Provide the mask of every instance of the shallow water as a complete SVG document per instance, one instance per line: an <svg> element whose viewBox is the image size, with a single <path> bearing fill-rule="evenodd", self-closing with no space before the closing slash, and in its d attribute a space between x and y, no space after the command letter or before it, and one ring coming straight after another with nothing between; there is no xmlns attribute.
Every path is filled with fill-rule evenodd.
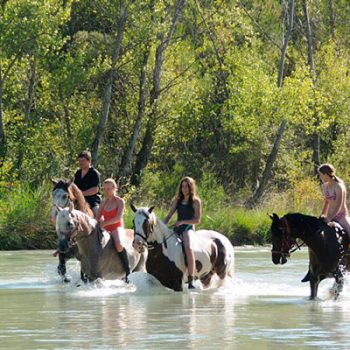
<svg viewBox="0 0 350 350"><path fill-rule="evenodd" d="M234 279L218 290L176 293L165 289L147 274L135 273L131 275L131 283L128 287L122 281L101 281L77 288L73 282L67 285L62 284L56 274L56 260L49 251L0 252L0 348L5 349L215 349L335 349L350 349L350 279L346 281L344 291L337 302L331 301L329 291L333 281L328 280L321 283L319 294L320 301L308 301L309 285L299 283L307 268L307 251L294 253L292 258L285 266L273 266L268 248L236 248L236 273ZM79 265L72 260L67 267L74 281L78 281Z"/></svg>

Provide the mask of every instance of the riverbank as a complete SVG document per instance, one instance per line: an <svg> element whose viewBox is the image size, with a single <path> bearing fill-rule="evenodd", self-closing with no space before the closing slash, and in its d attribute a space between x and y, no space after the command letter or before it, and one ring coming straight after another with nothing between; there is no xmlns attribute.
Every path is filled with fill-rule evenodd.
<svg viewBox="0 0 350 350"><path fill-rule="evenodd" d="M202 199L203 207L201 222L197 229L205 228L215 230L227 236L234 246L245 245L262 245L270 243L270 227L271 221L267 213L275 212L282 215L289 212L299 212L316 215L320 209L322 202L314 187L308 184L294 190L281 193L271 193L265 196L264 204L254 209L247 209L243 207L243 197L236 194L235 201L218 186L201 186L206 190L200 193ZM33 190L28 187L18 186L11 189L2 190L0 198L0 250L35 249L54 249L56 245L56 236L55 229L50 221L51 199L51 184L45 184ZM133 213L128 205L132 202L139 206L146 205L144 198L148 198L147 205L158 203L152 193L147 193L141 190L137 191L130 191L123 195L127 203L125 218L125 226L131 229ZM165 218L168 209L165 203L171 202L163 198L155 208L155 212L158 217Z"/></svg>
<svg viewBox="0 0 350 350"><path fill-rule="evenodd" d="M224 234L228 237L233 245L262 245L269 242L269 230L270 220L266 213L256 210L251 210L247 211L240 208L220 208L220 210L203 212L202 221L197 229L203 228L215 230ZM56 245L56 232L49 220L43 219L38 221L24 222L17 220L11 224L10 222L0 228L0 250L35 249L53 249ZM132 214L131 209L128 209L125 216L125 224L127 228L132 228ZM156 210L158 217L164 217L166 213L164 209ZM47 213L47 209L43 213Z"/></svg>

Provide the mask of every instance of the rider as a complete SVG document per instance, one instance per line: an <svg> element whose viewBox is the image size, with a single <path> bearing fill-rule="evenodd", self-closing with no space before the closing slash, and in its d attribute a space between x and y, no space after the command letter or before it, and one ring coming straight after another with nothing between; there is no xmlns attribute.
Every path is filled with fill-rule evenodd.
<svg viewBox="0 0 350 350"><path fill-rule="evenodd" d="M99 226L109 232L113 239L115 248L120 258L126 274L125 281L128 284L128 276L130 273L130 267L127 253L124 245L125 235L126 235L123 222L123 218L125 207L125 203L123 199L117 195L117 185L114 179L109 178L103 182L104 192L104 199L100 205L97 214L97 218L99 222Z"/></svg>
<svg viewBox="0 0 350 350"><path fill-rule="evenodd" d="M321 214L321 218L328 224L331 222L336 222L340 224L344 229L347 233L350 239L350 219L346 203L346 187L344 183L340 178L335 175L335 168L330 164L322 164L318 169L319 174L320 178L323 183L323 192L325 199L324 207Z"/></svg>
<svg viewBox="0 0 350 350"><path fill-rule="evenodd" d="M324 220L329 226L332 226L334 221L335 222L339 223L347 233L350 240L350 218L348 212L346 201L346 187L344 183L340 178L335 175L335 168L330 164L321 164L318 169L319 176L322 182L322 188L324 196L324 206L321 213L320 218ZM302 279L302 283L303 282L309 281L310 273L309 271L306 276Z"/></svg>
<svg viewBox="0 0 350 350"><path fill-rule="evenodd" d="M191 289L195 288L193 284L195 268L195 261L192 242L194 233L195 225L200 223L201 211L201 202L197 194L195 180L186 176L181 181L177 192L174 198L173 198L170 210L164 221L165 225L169 222L174 213L177 212L177 222L176 220L174 231L182 235L188 267L188 288Z"/></svg>
<svg viewBox="0 0 350 350"><path fill-rule="evenodd" d="M75 173L74 178L74 182L77 186L82 192L86 200L90 206L93 211L95 216L97 212L100 201L99 189L100 181L100 174L97 170L92 167L91 162L92 159L90 151L85 150L78 154L78 165L80 169ZM66 272L65 262L66 254L60 252L67 250L67 242L63 240L58 243L60 248L53 253L54 257L55 256L59 255L59 260L58 271L60 275L65 276ZM55 226L57 214L57 210L54 206L51 211L51 221ZM69 281L69 277L65 277L65 281Z"/></svg>
<svg viewBox="0 0 350 350"><path fill-rule="evenodd" d="M92 165L92 160L91 153L86 150L81 152L78 156L78 164L80 169L75 172L74 178L74 182L77 186L82 192L91 209L93 210L95 217L96 217L99 206L101 199L99 192L100 180L100 174Z"/></svg>

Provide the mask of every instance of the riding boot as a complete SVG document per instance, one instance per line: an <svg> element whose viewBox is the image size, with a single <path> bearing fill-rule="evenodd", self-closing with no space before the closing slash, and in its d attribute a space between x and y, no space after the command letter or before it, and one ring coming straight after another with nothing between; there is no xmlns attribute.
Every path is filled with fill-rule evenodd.
<svg viewBox="0 0 350 350"><path fill-rule="evenodd" d="M195 287L193 283L193 278L194 280L193 276L189 275L188 278L188 289L195 289Z"/></svg>
<svg viewBox="0 0 350 350"><path fill-rule="evenodd" d="M122 264L126 274L125 278L125 282L128 283L129 283L128 276L130 273L130 268L128 256L125 248L122 248L124 249L120 252L118 252L118 256L120 257Z"/></svg>
<svg viewBox="0 0 350 350"><path fill-rule="evenodd" d="M304 277L301 281L302 283L310 281L310 270L308 270L308 271Z"/></svg>

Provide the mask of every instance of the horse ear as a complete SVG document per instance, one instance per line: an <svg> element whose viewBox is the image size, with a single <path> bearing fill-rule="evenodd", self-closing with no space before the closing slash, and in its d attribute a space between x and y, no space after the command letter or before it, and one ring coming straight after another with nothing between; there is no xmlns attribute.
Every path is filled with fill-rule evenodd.
<svg viewBox="0 0 350 350"><path fill-rule="evenodd" d="M74 205L73 202L70 202L69 205L69 210L70 214L74 209Z"/></svg>
<svg viewBox="0 0 350 350"><path fill-rule="evenodd" d="M130 206L133 212L136 212L137 210L137 208L133 205L135 204L131 203Z"/></svg>
<svg viewBox="0 0 350 350"><path fill-rule="evenodd" d="M279 222L280 220L279 216L275 213L271 214L268 213L268 215L271 219L273 222Z"/></svg>
<svg viewBox="0 0 350 350"><path fill-rule="evenodd" d="M273 213L273 217L272 220L276 222L279 222L280 220L279 216L275 213Z"/></svg>
<svg viewBox="0 0 350 350"><path fill-rule="evenodd" d="M58 181L54 179L50 179L53 185L56 186L58 183Z"/></svg>
<svg viewBox="0 0 350 350"><path fill-rule="evenodd" d="M153 210L155 207L156 206L151 206L148 210L149 213L151 214Z"/></svg>

